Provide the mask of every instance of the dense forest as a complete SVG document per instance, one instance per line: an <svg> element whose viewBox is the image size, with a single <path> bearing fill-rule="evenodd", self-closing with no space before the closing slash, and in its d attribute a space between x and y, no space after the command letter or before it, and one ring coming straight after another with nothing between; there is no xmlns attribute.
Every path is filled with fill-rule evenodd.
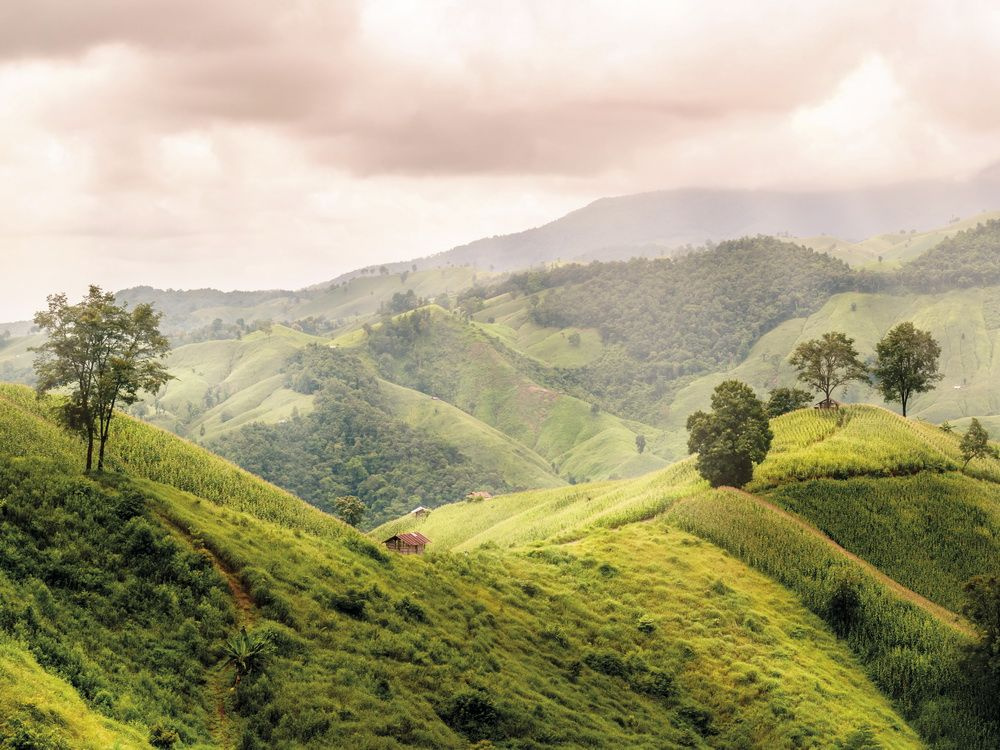
<svg viewBox="0 0 1000 750"><path fill-rule="evenodd" d="M411 427L392 415L380 392L376 374L355 354L332 348L311 346L296 354L288 361L287 385L301 393L316 394L315 410L307 416L297 416L282 424L253 424L219 439L212 448L251 471L291 491L324 510L333 511L335 498L351 494L360 498L366 506L365 525L375 525L424 504L433 506L460 499L471 491L485 489L494 491L510 489L499 475L472 464L459 450L435 437Z"/></svg>

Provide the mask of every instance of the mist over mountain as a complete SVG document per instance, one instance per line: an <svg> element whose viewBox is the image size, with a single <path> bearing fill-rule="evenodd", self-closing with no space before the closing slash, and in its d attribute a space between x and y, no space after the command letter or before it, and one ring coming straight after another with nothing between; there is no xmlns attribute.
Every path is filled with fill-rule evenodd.
<svg viewBox="0 0 1000 750"><path fill-rule="evenodd" d="M855 190L795 191L688 188L603 198L545 225L513 234L484 238L417 261L419 267L466 264L505 272L553 261L613 260L642 255L674 255L680 247L758 234L786 234L794 236L832 235L853 241L886 232L913 229L922 230L995 207L1000 199L1000 165L994 165L965 182L912 182Z"/></svg>

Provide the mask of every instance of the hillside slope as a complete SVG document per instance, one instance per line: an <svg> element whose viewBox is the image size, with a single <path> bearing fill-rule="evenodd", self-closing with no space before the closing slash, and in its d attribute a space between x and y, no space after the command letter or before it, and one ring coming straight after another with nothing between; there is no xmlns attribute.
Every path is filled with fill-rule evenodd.
<svg viewBox="0 0 1000 750"><path fill-rule="evenodd" d="M78 476L80 444L48 421L51 406L22 389L0 389L0 490L4 555L0 556L0 628L8 645L0 648L4 674L31 672L31 678L0 682L2 706L28 706L43 682L51 711L24 710L3 720L38 737L76 747L118 741L122 747L146 747L151 730L178 733L185 747L325 748L338 746L463 748L486 738L499 747L586 746L794 747L808 736L826 744L872 738L888 748L919 747L916 736L863 676L856 661L793 596L710 545L680 533L642 525L541 554L391 557L360 535L281 491L160 430L123 418L115 435L114 465L126 472L96 481ZM269 645L263 658L236 683L223 648L241 625ZM676 569L663 571L664 555Z"/></svg>

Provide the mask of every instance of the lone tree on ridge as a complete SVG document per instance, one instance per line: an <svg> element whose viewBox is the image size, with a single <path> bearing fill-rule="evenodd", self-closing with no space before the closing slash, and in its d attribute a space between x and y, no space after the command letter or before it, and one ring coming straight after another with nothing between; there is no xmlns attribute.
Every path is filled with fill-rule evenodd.
<svg viewBox="0 0 1000 750"><path fill-rule="evenodd" d="M900 402L903 414L906 418L908 402L913 394L929 392L943 376L938 367L941 348L930 333L916 328L911 322L904 322L892 329L876 346L877 361L872 373L883 396L888 402Z"/></svg>
<svg viewBox="0 0 1000 750"><path fill-rule="evenodd" d="M64 417L71 428L80 430L87 438L85 471L89 473L93 467L95 441L98 446L97 470L102 471L115 407L136 403L142 391L157 392L171 377L159 360L169 349L169 343L159 330L160 315L148 304L140 304L131 311L115 302L114 296L91 284L87 295L80 303L70 305L65 294L49 295L47 309L36 314L33 322L48 334L46 342L33 350L37 353L34 365L38 380L36 389L40 396L54 389L69 388L69 397L64 409Z"/></svg>
<svg viewBox="0 0 1000 750"><path fill-rule="evenodd" d="M841 332L827 332L820 338L802 343L795 350L790 360L791 364L798 370L798 379L816 391L823 392L826 401L830 401L836 388L853 381L868 382L868 370L860 360L852 338Z"/></svg>
<svg viewBox="0 0 1000 750"><path fill-rule="evenodd" d="M741 487L752 478L753 467L765 458L773 438L765 406L748 385L736 380L727 380L716 387L711 400L712 412L697 411L688 417L687 426L689 432L688 451L697 454L697 471L715 487L726 485Z"/></svg>

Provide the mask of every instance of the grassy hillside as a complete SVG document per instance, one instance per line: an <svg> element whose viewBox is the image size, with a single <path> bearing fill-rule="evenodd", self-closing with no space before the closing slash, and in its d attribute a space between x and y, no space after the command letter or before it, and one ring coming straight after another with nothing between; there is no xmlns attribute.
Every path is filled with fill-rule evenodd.
<svg viewBox="0 0 1000 750"><path fill-rule="evenodd" d="M713 388L724 379L735 378L751 384L762 394L772 387L795 384L795 372L787 360L797 344L836 329L853 337L862 356L871 355L878 340L894 325L907 320L932 333L942 346L941 367L945 377L934 391L915 395L909 410L910 415L936 423L950 421L963 426L972 416L981 417L1000 413L1000 393L996 388L1000 372L1000 310L997 306L998 286L933 294L873 294L849 293L832 296L813 316L786 321L761 337L742 362L728 370L702 377L680 390L670 406L664 425L664 444L658 448L665 455L680 456L685 452L683 426L689 412L707 407ZM837 398L850 402L882 403L878 393L866 387L855 385L837 392ZM986 424L996 424L987 417Z"/></svg>
<svg viewBox="0 0 1000 750"><path fill-rule="evenodd" d="M561 477L568 479L635 476L666 465L666 461L650 452L640 454L636 448L636 436L643 433L652 441L659 433L654 428L634 423L592 408L592 404L537 383L519 366L517 360L476 327L439 308L431 307L385 322L360 339L339 341L365 347L384 378L449 402L541 455Z"/></svg>
<svg viewBox="0 0 1000 750"><path fill-rule="evenodd" d="M483 738L499 747L590 746L789 747L873 738L888 748L919 747L916 736L862 674L856 661L793 596L710 545L676 531L646 524L589 536L578 543L517 554L433 555L421 559L389 556L362 536L207 453L151 426L121 419L115 464L127 472L98 482L78 476L80 444L47 421L49 405L21 389L4 388L0 402L2 529L4 553L0 558L0 701L13 709L2 721L53 741L20 747L146 746L154 726L179 733L185 747L296 748L347 746L464 748ZM224 641L242 626L270 645L261 663L235 685L223 654ZM44 690L44 711L29 708Z"/></svg>
<svg viewBox="0 0 1000 750"><path fill-rule="evenodd" d="M946 225L932 229L918 230L911 227L901 228L893 232L881 233L860 241L852 241L830 236L816 236L793 240L819 252L826 252L856 267L886 270L900 267L904 263L918 257L947 239L962 231L974 228L979 224L1000 217L1000 212L978 213L972 217L951 221Z"/></svg>
<svg viewBox="0 0 1000 750"><path fill-rule="evenodd" d="M707 485L694 474L690 460L641 479L519 494L440 507L423 520L401 519L373 531L375 538L400 530L418 530L448 549L469 551L484 547L539 547L592 537L603 527L630 529L632 522L656 517L716 544L800 594L809 609L826 618L849 641L875 681L906 708L925 738L940 747L990 747L999 728L967 714L963 702L978 694L976 687L962 686L962 652L969 630L954 613L961 611L962 586L969 577L994 573L1000 550L1000 461L977 459L962 474L958 436L875 407L851 407L837 414L803 410L774 420L775 441L770 455L756 471L750 489L765 493L762 500L740 492L707 491ZM862 601L849 624L832 618L831 596L844 585L856 588ZM779 507L798 515L783 517Z"/></svg>

